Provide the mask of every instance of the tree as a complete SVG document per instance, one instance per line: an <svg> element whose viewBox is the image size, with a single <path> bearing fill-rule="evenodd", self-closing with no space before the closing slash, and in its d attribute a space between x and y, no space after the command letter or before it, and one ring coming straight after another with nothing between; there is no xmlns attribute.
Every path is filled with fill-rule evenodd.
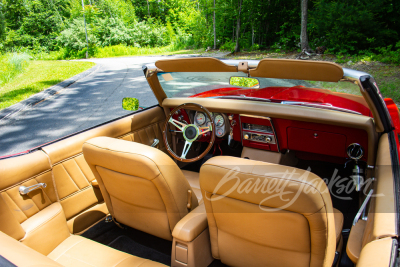
<svg viewBox="0 0 400 267"><path fill-rule="evenodd" d="M5 34L5 18L3 14L3 4L4 3L0 2L0 40L2 40L4 38Z"/></svg>
<svg viewBox="0 0 400 267"><path fill-rule="evenodd" d="M214 0L213 4L214 3L213 9L214 7L213 12L213 24L214 40L214 51L216 48L216 25L215 10L215 1L217 0Z"/></svg>
<svg viewBox="0 0 400 267"><path fill-rule="evenodd" d="M235 47L234 52L238 52L240 51L240 47L239 40L240 31L241 19L240 21L241 16L242 0L239 0L239 10L237 19L236 36L236 43Z"/></svg>
<svg viewBox="0 0 400 267"><path fill-rule="evenodd" d="M309 50L310 50L308 41L307 30L308 9L308 0L301 0L301 33L300 38L301 44L301 48L302 52L305 48L307 52Z"/></svg>

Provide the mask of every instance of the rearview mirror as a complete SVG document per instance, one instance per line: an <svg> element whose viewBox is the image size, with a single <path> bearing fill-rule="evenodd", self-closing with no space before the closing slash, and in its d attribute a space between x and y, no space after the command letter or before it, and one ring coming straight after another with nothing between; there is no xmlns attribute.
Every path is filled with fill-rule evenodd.
<svg viewBox="0 0 400 267"><path fill-rule="evenodd" d="M122 108L125 110L131 111L135 111L139 109L139 100L137 98L125 97L122 101Z"/></svg>
<svg viewBox="0 0 400 267"><path fill-rule="evenodd" d="M255 88L259 88L259 82L258 80L254 78L244 77L231 77L229 81L230 86L231 85L245 87Z"/></svg>

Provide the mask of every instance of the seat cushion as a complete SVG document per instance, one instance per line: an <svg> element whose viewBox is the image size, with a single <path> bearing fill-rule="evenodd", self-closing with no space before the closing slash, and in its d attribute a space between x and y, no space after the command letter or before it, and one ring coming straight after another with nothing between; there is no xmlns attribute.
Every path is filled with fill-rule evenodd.
<svg viewBox="0 0 400 267"><path fill-rule="evenodd" d="M338 210L334 208L333 210L334 212L335 230L336 234L336 243L338 244L340 240L341 236L342 229L343 227L344 217L342 213Z"/></svg>
<svg viewBox="0 0 400 267"><path fill-rule="evenodd" d="M106 267L110 266L119 267L127 266L136 267L134 266L148 267L165 266L163 264L131 255L114 249L93 241L80 236L72 235L55 248L48 256L51 259L64 266L88 266Z"/></svg>
<svg viewBox="0 0 400 267"><path fill-rule="evenodd" d="M202 196L200 186L199 177L199 173L191 171L183 170L182 171L182 172L189 183L192 189L198 200L199 204L199 205L203 202L202 200Z"/></svg>

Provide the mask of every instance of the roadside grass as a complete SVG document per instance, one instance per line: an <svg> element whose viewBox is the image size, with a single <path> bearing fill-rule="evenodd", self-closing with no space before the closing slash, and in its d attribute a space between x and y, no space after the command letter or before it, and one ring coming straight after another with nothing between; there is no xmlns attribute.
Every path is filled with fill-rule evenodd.
<svg viewBox="0 0 400 267"><path fill-rule="evenodd" d="M7 53L9 54L1 55L0 53L0 86L8 82L23 71L29 64L30 58L31 58L28 54L24 53Z"/></svg>
<svg viewBox="0 0 400 267"><path fill-rule="evenodd" d="M141 47L141 48L123 45L113 45L115 46L98 47L91 49L90 58L107 58L112 57L133 56L156 55L166 55L185 54L197 52L199 53L204 50L198 50L182 49L174 45L172 45L161 47ZM32 58L38 60L51 60L74 59L80 59L85 58L86 49L79 51L69 51L63 48L58 51L45 52L35 53L32 54Z"/></svg>
<svg viewBox="0 0 400 267"><path fill-rule="evenodd" d="M31 61L28 67L8 82L0 86L0 110L17 103L49 87L67 79L88 69L94 66L96 63L80 61L79 62L73 61L74 62L63 61Z"/></svg>
<svg viewBox="0 0 400 267"><path fill-rule="evenodd" d="M193 51L189 50L176 50L174 46L156 47L155 48L149 47L144 47L140 48L121 45L116 45L114 46L110 46L101 48L97 48L93 56L95 58L121 57L122 56L133 56L156 55L167 55L182 54L186 54Z"/></svg>

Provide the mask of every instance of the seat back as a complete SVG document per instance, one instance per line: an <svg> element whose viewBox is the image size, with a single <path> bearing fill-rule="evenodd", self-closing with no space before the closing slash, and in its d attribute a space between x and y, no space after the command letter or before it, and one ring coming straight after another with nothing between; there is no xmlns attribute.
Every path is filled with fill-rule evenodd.
<svg viewBox="0 0 400 267"><path fill-rule="evenodd" d="M239 266L331 266L334 259L336 241L333 209L328 188L322 179L309 172L290 167L239 158L221 156L210 159L200 169L200 184L206 209L209 227L213 257L219 259L226 265Z"/></svg>
<svg viewBox="0 0 400 267"><path fill-rule="evenodd" d="M138 143L106 137L97 137L86 142L83 146L83 153L98 182L110 213L117 221L131 227L168 240L172 240L172 231L177 222L188 213L187 203L192 202L192 209L198 205L197 199L193 193L188 202L188 192L191 188L181 171L172 159L160 150Z"/></svg>

